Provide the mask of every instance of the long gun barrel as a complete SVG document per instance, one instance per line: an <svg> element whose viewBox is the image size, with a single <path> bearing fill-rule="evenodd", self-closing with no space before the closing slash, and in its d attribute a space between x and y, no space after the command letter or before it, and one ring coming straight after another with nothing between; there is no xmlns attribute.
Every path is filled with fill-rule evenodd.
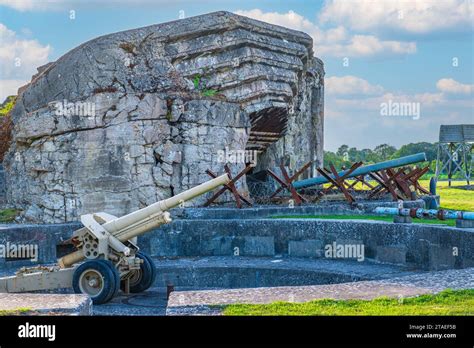
<svg viewBox="0 0 474 348"><path fill-rule="evenodd" d="M137 224L142 224L152 219L158 214L173 208L185 202L203 194L229 182L229 178L227 173L216 178L192 188L172 197L155 203L151 205L107 223L103 225L105 229L116 237L121 241L124 241L138 236L143 233L137 230ZM148 228L147 228L145 232L151 228L157 227L154 225Z"/></svg>
<svg viewBox="0 0 474 348"><path fill-rule="evenodd" d="M349 177L354 177L367 174L371 172L392 168L403 166L415 163L422 162L427 160L425 153L419 153L412 155L406 156L395 159L377 163L370 165L360 167L353 171ZM328 182L327 178L321 177L316 177L307 179L294 182L292 186L296 189L299 189L313 186L323 184ZM337 174L341 177L344 173L344 171L341 171Z"/></svg>
<svg viewBox="0 0 474 348"><path fill-rule="evenodd" d="M101 227L113 237L109 239L109 243L117 240L120 242L125 242L131 239L139 236L162 224L171 222L171 219L168 210L196 197L228 183L230 180L227 174L223 175L199 185L170 198L155 203L142 209L104 223ZM78 250L65 256L58 260L58 264L63 268L70 266L85 259L84 254L82 250ZM91 229L88 225L84 227Z"/></svg>

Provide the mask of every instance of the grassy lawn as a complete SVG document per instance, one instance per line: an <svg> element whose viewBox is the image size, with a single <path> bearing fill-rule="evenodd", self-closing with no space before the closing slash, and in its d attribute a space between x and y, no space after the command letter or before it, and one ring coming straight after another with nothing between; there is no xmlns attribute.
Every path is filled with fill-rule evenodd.
<svg viewBox="0 0 474 348"><path fill-rule="evenodd" d="M13 222L15 218L18 214L20 212L19 210L11 209L7 209L3 210L0 210L0 223L2 223Z"/></svg>
<svg viewBox="0 0 474 348"><path fill-rule="evenodd" d="M474 289L469 289L465 290L446 290L434 295L423 295L416 297L399 299L382 297L372 300L343 300L321 299L303 303L297 303L277 302L269 304L237 304L225 306L223 310L224 315L235 316L247 316L251 315L258 316L282 316L323 315L327 316L344 315L356 316L361 315L375 316L382 315L474 315Z"/></svg>
<svg viewBox="0 0 474 348"><path fill-rule="evenodd" d="M360 215L279 215L277 216L271 216L271 218L296 218L319 219L327 219L350 220L373 220L380 221L393 222L393 217L389 216ZM413 223L434 224L441 224L449 226L455 226L455 220L435 220L417 219L413 219Z"/></svg>
<svg viewBox="0 0 474 348"><path fill-rule="evenodd" d="M444 209L455 210L474 211L474 191L459 189L455 188L455 186L459 186L466 185L466 181L460 182L452 182L452 187L448 187L448 181L444 182L438 182L437 187L437 193L440 197L441 208ZM419 182L424 186L428 186L428 181L426 184L422 181Z"/></svg>
<svg viewBox="0 0 474 348"><path fill-rule="evenodd" d="M30 308L17 308L19 309L9 310L0 310L0 316L15 316L28 314L31 310Z"/></svg>
<svg viewBox="0 0 474 348"><path fill-rule="evenodd" d="M455 188L457 186L463 186L467 184L465 181L453 181L450 188L447 181L439 181L437 184L437 194L440 195L441 209L455 210L474 211L474 191L472 191ZM424 188L429 189L429 180L419 180L419 182ZM359 183L354 187L359 190L368 189L368 187ZM349 184L353 181L348 180ZM329 184L325 184L326 188Z"/></svg>

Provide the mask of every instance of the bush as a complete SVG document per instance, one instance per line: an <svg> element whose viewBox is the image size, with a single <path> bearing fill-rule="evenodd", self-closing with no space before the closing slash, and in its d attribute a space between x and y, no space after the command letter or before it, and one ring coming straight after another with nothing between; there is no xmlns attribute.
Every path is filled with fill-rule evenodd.
<svg viewBox="0 0 474 348"><path fill-rule="evenodd" d="M0 104L0 118L9 114L9 113L14 106L16 101L16 96L8 96L2 104Z"/></svg>
<svg viewBox="0 0 474 348"><path fill-rule="evenodd" d="M12 123L10 115L8 115L1 118L0 119L0 162L2 162L5 154L7 151L12 137L12 133L13 123Z"/></svg>
<svg viewBox="0 0 474 348"><path fill-rule="evenodd" d="M0 106L0 162L2 162L5 154L9 147L10 142L12 137L12 132L13 124L11 119L10 112L15 105L16 97L14 96L9 96Z"/></svg>

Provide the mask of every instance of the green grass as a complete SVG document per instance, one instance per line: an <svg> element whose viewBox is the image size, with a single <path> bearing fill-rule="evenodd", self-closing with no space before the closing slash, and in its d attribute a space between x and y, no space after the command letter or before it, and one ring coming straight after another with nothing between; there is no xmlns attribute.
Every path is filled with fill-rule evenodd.
<svg viewBox="0 0 474 348"><path fill-rule="evenodd" d="M361 316L371 316L388 315L392 316L407 315L474 315L474 289L458 290L449 290L449 289L434 295L421 295L417 297L403 298L402 299L382 297L371 300L343 300L321 299L303 303L299 303L277 302L269 304L238 304L228 305L223 307L223 314L230 316L309 316L333 316L338 315Z"/></svg>
<svg viewBox="0 0 474 348"><path fill-rule="evenodd" d="M0 310L0 316L12 316L23 315L27 314L32 310L29 308L16 308L18 309L10 310Z"/></svg>
<svg viewBox="0 0 474 348"><path fill-rule="evenodd" d="M447 181L438 181L437 186L437 193L440 197L441 209L455 210L470 211L474 211L474 191L460 189L454 187L467 185L466 181L453 181L450 188ZM419 180L419 182L424 188L429 189L429 180ZM361 190L368 189L368 187L358 182L355 186L356 189ZM352 181L348 179L348 183L352 183ZM329 184L324 184L325 187L329 186Z"/></svg>
<svg viewBox="0 0 474 348"><path fill-rule="evenodd" d="M283 219L281 218L296 218L319 219L326 219L349 220L373 220L380 221L393 222L393 216L364 215L276 215L269 218ZM428 224L441 224L449 226L455 226L455 220L435 220L417 219L413 219L413 223Z"/></svg>
<svg viewBox="0 0 474 348"><path fill-rule="evenodd" d="M14 209L6 209L4 210L0 210L0 223L2 223L13 222L15 218L19 213L21 211Z"/></svg>
<svg viewBox="0 0 474 348"><path fill-rule="evenodd" d="M440 197L441 209L457 210L470 211L474 211L474 191L470 190L465 190L454 187L458 186L462 186L467 185L465 181L452 182L452 186L450 188L447 181L437 182L437 193ZM428 185L427 181L419 181L424 186Z"/></svg>

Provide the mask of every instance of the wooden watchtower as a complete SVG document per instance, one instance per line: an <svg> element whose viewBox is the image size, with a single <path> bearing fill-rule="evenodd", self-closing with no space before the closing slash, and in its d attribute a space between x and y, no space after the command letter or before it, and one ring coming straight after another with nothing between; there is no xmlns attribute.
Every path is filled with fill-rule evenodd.
<svg viewBox="0 0 474 348"><path fill-rule="evenodd" d="M451 181L453 176L456 172L460 172L463 179L465 179L469 186L474 164L473 166L474 158L473 152L474 146L474 124L465 124L461 125L440 125L438 150L435 176L437 181L440 175L444 173L448 175L449 186L451 186Z"/></svg>

